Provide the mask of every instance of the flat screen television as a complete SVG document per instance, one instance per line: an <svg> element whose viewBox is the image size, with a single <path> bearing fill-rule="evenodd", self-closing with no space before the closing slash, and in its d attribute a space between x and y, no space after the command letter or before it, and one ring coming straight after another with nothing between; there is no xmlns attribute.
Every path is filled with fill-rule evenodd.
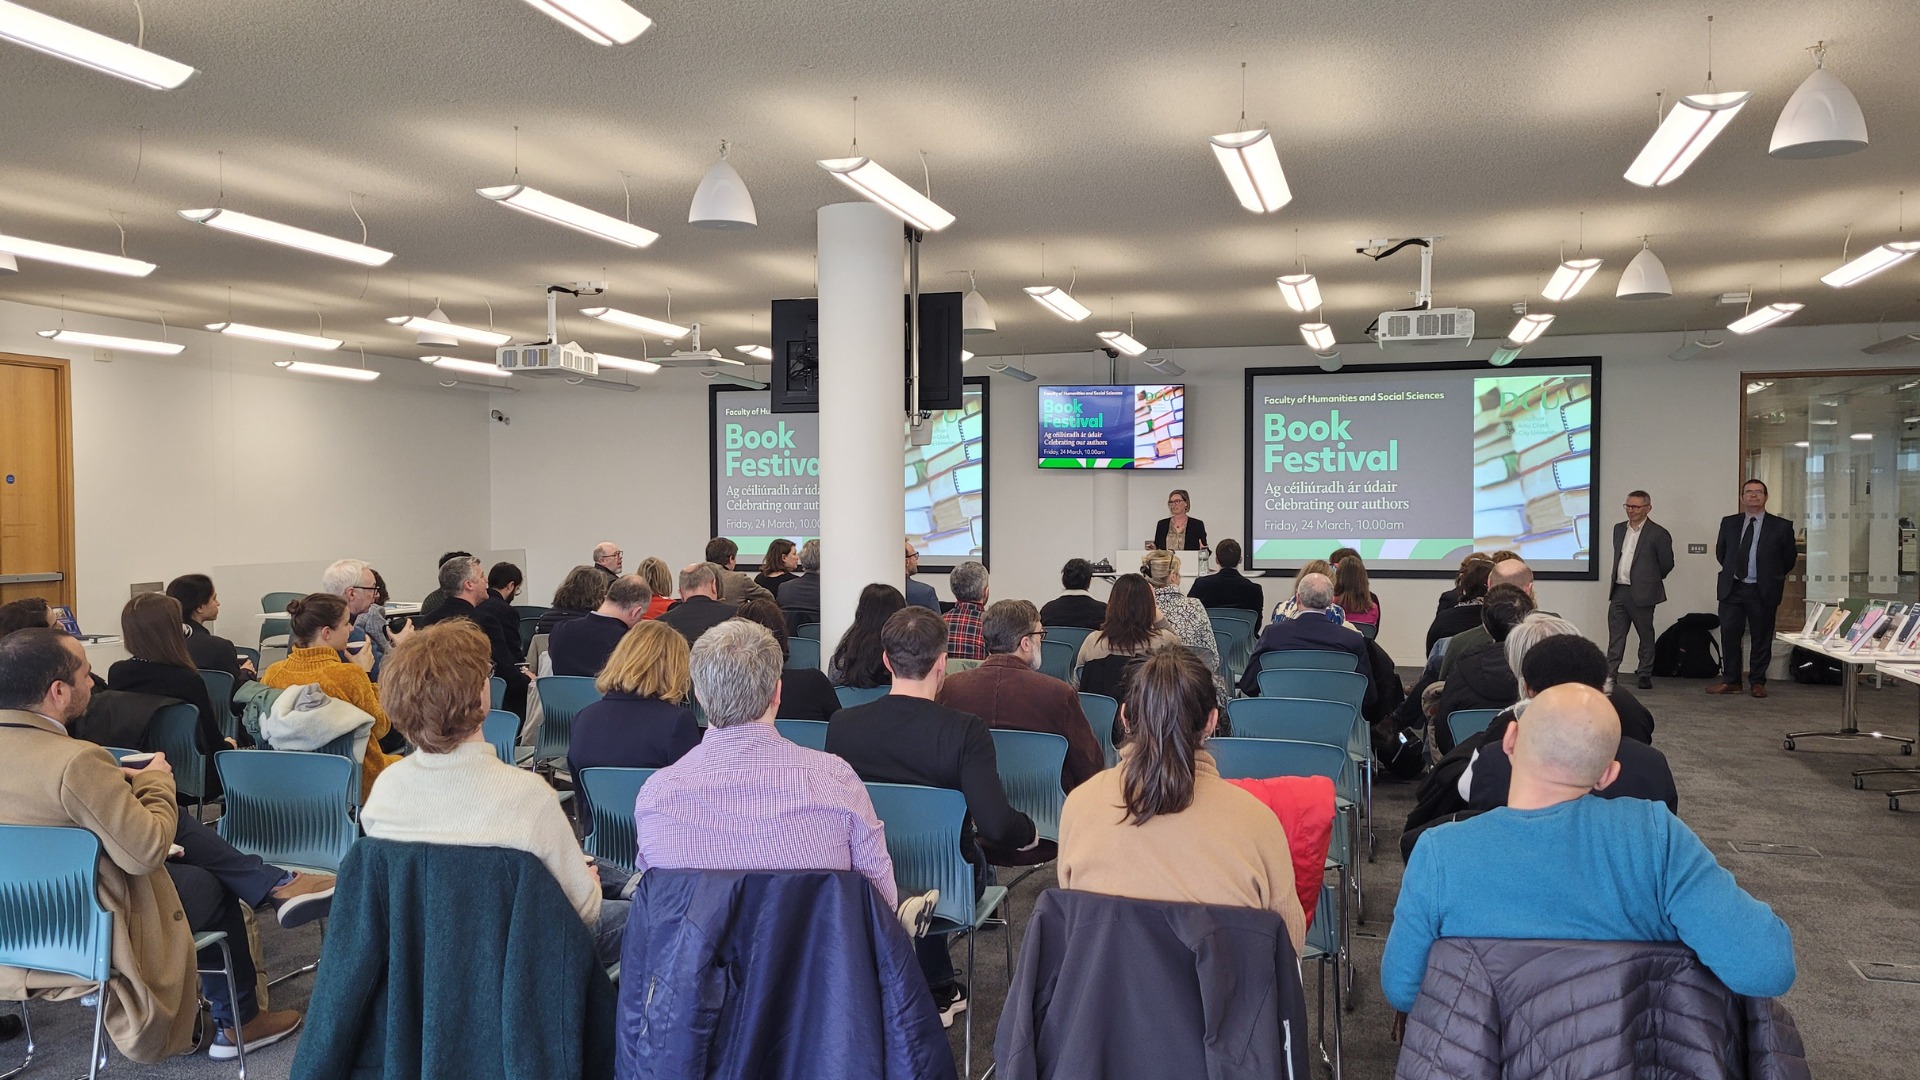
<svg viewBox="0 0 1920 1080"><path fill-rule="evenodd" d="M1132 385L1059 385L1038 387L1038 463L1041 468L1178 469L1184 468L1184 384L1136 384Z"/></svg>

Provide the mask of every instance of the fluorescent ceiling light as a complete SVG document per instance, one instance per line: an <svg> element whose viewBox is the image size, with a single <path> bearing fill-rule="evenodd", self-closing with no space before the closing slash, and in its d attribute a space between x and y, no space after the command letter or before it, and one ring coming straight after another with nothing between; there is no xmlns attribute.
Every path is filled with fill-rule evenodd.
<svg viewBox="0 0 1920 1080"><path fill-rule="evenodd" d="M1557 302L1565 301L1576 295L1594 275L1604 260L1597 258L1564 261L1559 265L1542 291L1542 295L1548 299Z"/></svg>
<svg viewBox="0 0 1920 1080"><path fill-rule="evenodd" d="M1669 359L1677 361L1685 361L1724 344L1726 340L1712 341L1701 339L1686 342L1678 349L1669 355Z"/></svg>
<svg viewBox="0 0 1920 1080"><path fill-rule="evenodd" d="M1096 336L1105 342L1107 346L1129 357L1138 356L1147 351L1147 347L1129 334L1121 331L1099 331Z"/></svg>
<svg viewBox="0 0 1920 1080"><path fill-rule="evenodd" d="M1791 445L1800 448L1809 448L1811 444L1807 441L1797 441Z"/></svg>
<svg viewBox="0 0 1920 1080"><path fill-rule="evenodd" d="M1532 343L1540 338L1555 319L1555 315L1551 313L1535 313L1521 317L1510 332L1506 340L1509 344L1522 346Z"/></svg>
<svg viewBox="0 0 1920 1080"><path fill-rule="evenodd" d="M1716 295L1715 304L1719 306L1744 306L1750 304L1752 295L1750 291L1726 292Z"/></svg>
<svg viewBox="0 0 1920 1080"><path fill-rule="evenodd" d="M61 329L38 331L39 336L60 343L131 351L159 355L177 355L184 351L185 345L170 342L91 333Z"/></svg>
<svg viewBox="0 0 1920 1080"><path fill-rule="evenodd" d="M1868 441L1872 440L1874 436L1871 432L1857 432L1850 435L1851 439L1857 441Z"/></svg>
<svg viewBox="0 0 1920 1080"><path fill-rule="evenodd" d="M1036 286L1023 289L1027 294L1047 308L1070 322L1080 322L1090 317L1091 311L1065 291L1055 286Z"/></svg>
<svg viewBox="0 0 1920 1080"><path fill-rule="evenodd" d="M146 277L157 268L156 264L114 255L42 242L0 233L0 253L80 268L134 277Z"/></svg>
<svg viewBox="0 0 1920 1080"><path fill-rule="evenodd" d="M1273 212L1287 205L1292 199L1270 131L1263 129L1211 136L1209 142L1241 206L1253 212Z"/></svg>
<svg viewBox="0 0 1920 1080"><path fill-rule="evenodd" d="M773 351L767 346L755 344L751 345L737 346L735 350L742 354L763 362L770 362L773 358Z"/></svg>
<svg viewBox="0 0 1920 1080"><path fill-rule="evenodd" d="M1920 342L1920 332L1914 332L1877 342L1862 349L1863 353L1876 355L1908 347ZM1909 383L1896 389L1904 390L1910 388L1916 384Z"/></svg>
<svg viewBox="0 0 1920 1080"><path fill-rule="evenodd" d="M438 380L438 385L444 388L478 392L514 394L519 392L517 388L503 384L491 383L472 382L456 379L449 380Z"/></svg>
<svg viewBox="0 0 1920 1080"><path fill-rule="evenodd" d="M193 68L151 52L5 0L0 0L0 37L49 55L155 89L176 89L196 72Z"/></svg>
<svg viewBox="0 0 1920 1080"><path fill-rule="evenodd" d="M1841 288L1855 284L1903 262L1920 252L1920 241L1907 241L1883 244L1864 253L1824 276L1820 280L1832 287Z"/></svg>
<svg viewBox="0 0 1920 1080"><path fill-rule="evenodd" d="M581 308L581 313L593 318L660 336L668 341L686 337L692 333L692 328L608 307Z"/></svg>
<svg viewBox="0 0 1920 1080"><path fill-rule="evenodd" d="M324 351L337 350L345 343L341 340L231 322L206 324L206 329L226 335L279 344Z"/></svg>
<svg viewBox="0 0 1920 1080"><path fill-rule="evenodd" d="M953 223L956 217L867 157L818 160L817 164L843 183L920 230L930 232L940 231Z"/></svg>
<svg viewBox="0 0 1920 1080"><path fill-rule="evenodd" d="M750 379L745 377L714 370L702 370L702 376L720 383L728 384L754 390L764 390L769 388L769 383Z"/></svg>
<svg viewBox="0 0 1920 1080"><path fill-rule="evenodd" d="M1179 377L1185 374L1185 369L1167 357L1162 356L1157 358L1144 361L1145 364L1161 374L1171 377Z"/></svg>
<svg viewBox="0 0 1920 1080"><path fill-rule="evenodd" d="M1683 96L1675 104L1624 175L1628 181L1642 187L1665 186L1681 176L1753 96L1751 92L1723 92Z"/></svg>
<svg viewBox="0 0 1920 1080"><path fill-rule="evenodd" d="M629 371L645 374L651 374L661 370L661 365L647 360L629 358L605 353L594 353L596 360L600 367Z"/></svg>
<svg viewBox="0 0 1920 1080"><path fill-rule="evenodd" d="M326 376L359 381L371 381L377 379L381 373L369 369L344 367L335 365L319 364L297 361L276 361L275 366L297 373Z"/></svg>
<svg viewBox="0 0 1920 1080"><path fill-rule="evenodd" d="M1790 302L1774 302L1754 311L1731 323L1727 328L1731 333L1748 334L1772 325L1789 317L1803 308L1805 304Z"/></svg>
<svg viewBox="0 0 1920 1080"><path fill-rule="evenodd" d="M416 331L430 331L462 341L469 341L494 347L505 345L511 341L511 335L469 327L432 318L411 316L400 316L386 319L388 323Z"/></svg>
<svg viewBox="0 0 1920 1080"><path fill-rule="evenodd" d="M635 40L652 25L652 19L619 0L526 0L530 5L595 43L603 45L624 44Z"/></svg>
<svg viewBox="0 0 1920 1080"><path fill-rule="evenodd" d="M1278 277L1276 281L1285 301L1292 310L1299 312L1305 312L1319 307L1323 301L1315 275L1303 273Z"/></svg>
<svg viewBox="0 0 1920 1080"><path fill-rule="evenodd" d="M1518 356L1522 347L1512 346L1497 348L1489 359L1491 366L1502 367L1510 365Z"/></svg>
<svg viewBox="0 0 1920 1080"><path fill-rule="evenodd" d="M989 371L1009 376L1024 382L1032 382L1037 380L1037 376L1018 367L1008 364L987 364Z"/></svg>
<svg viewBox="0 0 1920 1080"><path fill-rule="evenodd" d="M1808 421L1813 425L1824 426L1837 426L1839 421L1829 418L1819 418ZM1751 394L1761 391L1772 383L1755 383L1749 385L1747 393Z"/></svg>
<svg viewBox="0 0 1920 1080"><path fill-rule="evenodd" d="M445 356L427 356L420 358L423 362L441 369L491 377L511 377L512 372L504 370L493 364L461 358Z"/></svg>
<svg viewBox="0 0 1920 1080"><path fill-rule="evenodd" d="M969 351L962 349L960 355L963 362L969 361L975 357L975 354Z"/></svg>
<svg viewBox="0 0 1920 1080"><path fill-rule="evenodd" d="M539 218L631 248L646 248L657 240L660 234L524 185L508 185L476 189L476 193L482 197Z"/></svg>
<svg viewBox="0 0 1920 1080"><path fill-rule="evenodd" d="M1336 343L1335 336L1329 325L1322 322L1300 324L1299 331L1304 341L1317 353L1326 353L1332 351Z"/></svg>
<svg viewBox="0 0 1920 1080"><path fill-rule="evenodd" d="M384 266L394 256L391 252L312 231L221 208L179 210L181 218L208 225L217 229L372 267Z"/></svg>

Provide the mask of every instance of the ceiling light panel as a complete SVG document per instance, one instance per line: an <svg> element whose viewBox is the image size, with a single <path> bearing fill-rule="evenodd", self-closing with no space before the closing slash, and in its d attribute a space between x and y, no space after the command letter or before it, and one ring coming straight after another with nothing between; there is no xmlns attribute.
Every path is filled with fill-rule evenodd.
<svg viewBox="0 0 1920 1080"><path fill-rule="evenodd" d="M937 232L949 226L956 220L955 216L868 158L820 159L817 164L844 184L922 231Z"/></svg>
<svg viewBox="0 0 1920 1080"><path fill-rule="evenodd" d="M1733 333L1748 334L1780 322L1802 309L1805 304L1790 302L1776 302L1755 310L1730 324L1727 329Z"/></svg>
<svg viewBox="0 0 1920 1080"><path fill-rule="evenodd" d="M500 378L511 377L512 372L501 369L497 365L468 359L446 356L427 356L421 358L423 362L444 370L464 372L471 374Z"/></svg>
<svg viewBox="0 0 1920 1080"><path fill-rule="evenodd" d="M1335 336L1329 325L1323 322L1300 324L1299 331L1303 339L1315 352L1324 353L1331 351L1336 345Z"/></svg>
<svg viewBox="0 0 1920 1080"><path fill-rule="evenodd" d="M131 277L145 277L157 269L156 264L130 258L42 242L0 233L0 252L20 257Z"/></svg>
<svg viewBox="0 0 1920 1080"><path fill-rule="evenodd" d="M1752 92L1725 92L1683 96L1675 104L1624 175L1628 181L1642 187L1663 186L1677 180L1752 98Z"/></svg>
<svg viewBox="0 0 1920 1080"><path fill-rule="evenodd" d="M91 333L62 329L38 331L38 335L58 343L124 350L157 355L177 355L186 349L184 345L170 342Z"/></svg>
<svg viewBox="0 0 1920 1080"><path fill-rule="evenodd" d="M5 0L0 0L0 37L43 53L151 88L169 90L178 87L196 72L192 67L115 39Z"/></svg>
<svg viewBox="0 0 1920 1080"><path fill-rule="evenodd" d="M647 248L660 237L655 232L523 185L510 185L475 189L480 196L530 215L630 248Z"/></svg>
<svg viewBox="0 0 1920 1080"><path fill-rule="evenodd" d="M1844 288L1865 280L1907 260L1920 252L1920 242L1909 242L1885 243L1853 259L1821 278L1822 282L1837 288Z"/></svg>
<svg viewBox="0 0 1920 1080"><path fill-rule="evenodd" d="M1067 321L1080 322L1090 317L1091 311L1076 300L1064 290L1054 286L1025 287L1024 291L1035 300Z"/></svg>
<svg viewBox="0 0 1920 1080"><path fill-rule="evenodd" d="M1288 204L1292 197L1277 155L1277 151L1269 129L1260 129L1212 136L1209 141L1217 160L1224 171L1238 201L1248 210L1259 213L1273 212Z"/></svg>
<svg viewBox="0 0 1920 1080"><path fill-rule="evenodd" d="M1555 319L1555 315L1548 313L1527 314L1519 319L1505 340L1511 344L1521 346L1532 343L1542 336Z"/></svg>
<svg viewBox="0 0 1920 1080"><path fill-rule="evenodd" d="M769 347L756 344L735 347L737 352L763 362L770 362L773 358L773 352Z"/></svg>
<svg viewBox="0 0 1920 1080"><path fill-rule="evenodd" d="M581 308L581 313L589 317L656 335L668 340L675 340L689 336L692 328L608 307Z"/></svg>
<svg viewBox="0 0 1920 1080"><path fill-rule="evenodd" d="M1563 261L1557 268L1542 291L1543 296L1552 301L1559 302L1571 299L1590 281L1602 264L1603 259L1594 258Z"/></svg>
<svg viewBox="0 0 1920 1080"><path fill-rule="evenodd" d="M344 367L333 365L311 363L299 361L276 361L275 366L295 373L324 376L357 381L372 381L378 378L381 373L369 369Z"/></svg>
<svg viewBox="0 0 1920 1080"><path fill-rule="evenodd" d="M1095 335L1109 347L1129 357L1138 356L1147 351L1147 347L1129 334L1121 331L1101 331Z"/></svg>
<svg viewBox="0 0 1920 1080"><path fill-rule="evenodd" d="M206 329L225 335L278 344L324 351L338 350L345 343L341 340L232 322L206 323Z"/></svg>
<svg viewBox="0 0 1920 1080"><path fill-rule="evenodd" d="M371 267L383 266L393 258L393 253L364 244L352 242L309 230L221 208L207 208L178 211L182 218L207 225L216 229Z"/></svg>
<svg viewBox="0 0 1920 1080"><path fill-rule="evenodd" d="M625 357L603 353L594 353L597 363L601 367L647 374L651 374L661 370L661 365L650 361Z"/></svg>
<svg viewBox="0 0 1920 1080"><path fill-rule="evenodd" d="M431 331L464 342L471 342L496 347L508 344L512 340L511 335L461 325L425 317L409 316L387 318L388 323L415 331Z"/></svg>
<svg viewBox="0 0 1920 1080"><path fill-rule="evenodd" d="M627 44L636 39L653 24L650 18L620 0L525 0L528 4L590 40L601 45Z"/></svg>
<svg viewBox="0 0 1920 1080"><path fill-rule="evenodd" d="M1291 309L1297 312L1304 312L1320 307L1322 302L1321 293L1315 276L1311 274L1295 274L1278 277L1276 281L1285 301Z"/></svg>

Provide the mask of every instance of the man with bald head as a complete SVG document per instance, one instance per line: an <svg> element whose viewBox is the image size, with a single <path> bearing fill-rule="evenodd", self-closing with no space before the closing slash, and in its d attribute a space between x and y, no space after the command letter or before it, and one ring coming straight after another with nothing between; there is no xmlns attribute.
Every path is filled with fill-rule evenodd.
<svg viewBox="0 0 1920 1080"><path fill-rule="evenodd" d="M593 547L591 562L596 569L607 576L609 582L620 577L623 572L623 552L616 543L604 540Z"/></svg>
<svg viewBox="0 0 1920 1080"><path fill-rule="evenodd" d="M1395 1010L1410 1012L1418 994L1432 943L1439 937L1682 942L1736 995L1780 997L1793 985L1795 969L1790 931L1768 906L1745 893L1702 843L1664 804L1640 799L1601 800L1592 793L1618 777L1619 720L1606 697L1591 687L1571 682L1542 691L1502 737L1513 766L1507 806L1430 830L1415 848L1407 867L1382 963L1382 989Z"/></svg>
<svg viewBox="0 0 1920 1080"><path fill-rule="evenodd" d="M1536 599L1534 592L1534 573L1524 561L1514 557L1495 562L1490 570L1487 585L1489 591L1500 585L1511 585L1519 589L1531 599ZM1440 679L1449 678L1460 658L1473 649L1491 643L1493 638L1484 625L1475 625L1459 632L1450 640L1440 668Z"/></svg>
<svg viewBox="0 0 1920 1080"><path fill-rule="evenodd" d="M1332 610L1334 593L1331 578L1321 573L1302 574L1295 584L1295 602L1291 616L1276 620L1263 631L1256 644L1240 684L1243 693L1250 696L1259 695L1260 657L1262 653L1279 650L1347 651L1356 657L1356 671L1369 677L1363 705L1371 706L1376 696L1371 675L1372 667L1365 640L1359 632L1345 625L1343 619Z"/></svg>

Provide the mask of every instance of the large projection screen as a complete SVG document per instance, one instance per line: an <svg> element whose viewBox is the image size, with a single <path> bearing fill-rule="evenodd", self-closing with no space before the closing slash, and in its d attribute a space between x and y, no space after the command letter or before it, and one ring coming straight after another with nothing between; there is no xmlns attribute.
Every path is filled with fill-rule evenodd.
<svg viewBox="0 0 1920 1080"><path fill-rule="evenodd" d="M783 537L800 544L819 535L818 413L770 413L770 391L715 387L710 389L710 435L711 535L731 537L740 547L741 567L758 562L774 539ZM912 446L902 420L904 533L920 552L922 570L945 570L969 560L986 561L988 528L987 379L966 378L962 409L934 413L931 445Z"/></svg>
<svg viewBox="0 0 1920 1080"><path fill-rule="evenodd" d="M1565 579L1595 579L1593 493L1599 483L1600 359L1587 357L1532 361L1497 369L1481 362L1353 367L1330 373L1312 367L1251 369L1246 372L1246 532L1249 569L1290 571L1344 546L1359 550L1371 574L1394 576L1451 576L1469 551L1515 550L1540 575Z"/></svg>

